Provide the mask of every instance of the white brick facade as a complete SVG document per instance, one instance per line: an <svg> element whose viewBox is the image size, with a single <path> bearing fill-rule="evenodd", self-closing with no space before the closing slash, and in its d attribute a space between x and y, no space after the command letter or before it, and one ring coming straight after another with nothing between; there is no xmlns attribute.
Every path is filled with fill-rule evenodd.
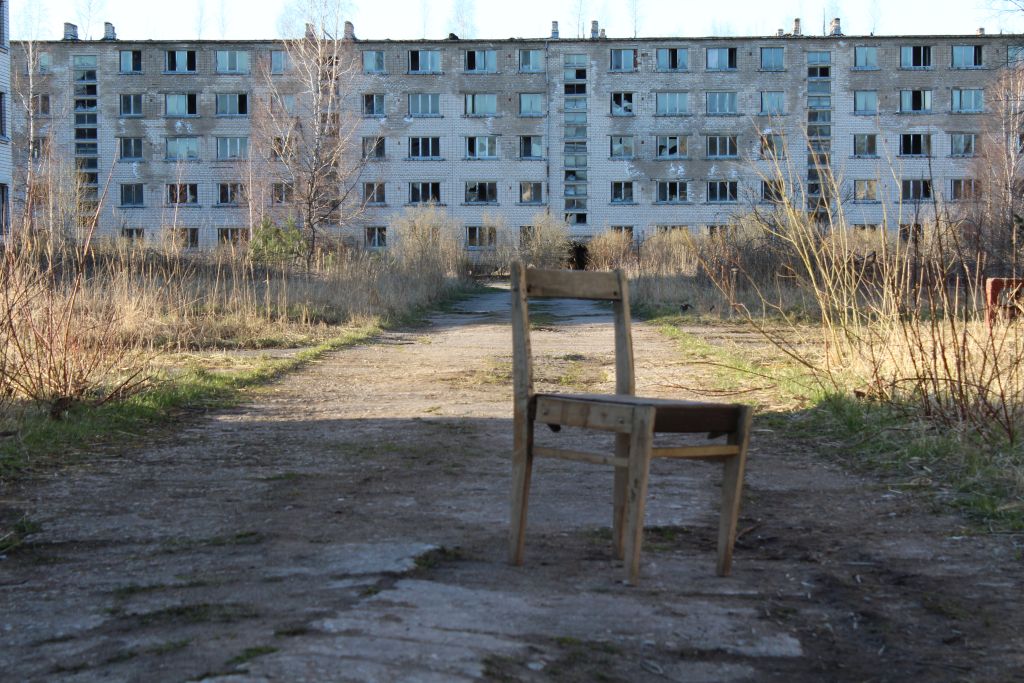
<svg viewBox="0 0 1024 683"><path fill-rule="evenodd" d="M952 180L970 176L972 160L951 154L951 133L980 133L984 114L951 112L952 89L980 89L1007 64L1011 49L1024 43L1024 36L811 37L786 35L760 38L556 39L484 41L356 41L354 50L384 52L383 72L360 75L344 97L364 137L383 136L386 155L363 166L358 182L383 182L385 203L367 207L347 230L349 239L361 244L365 226L385 226L410 203L410 183L440 182L440 202L459 225L475 226L497 219L513 233L540 211L586 215L571 230L580 239L614 226L630 226L638 238L668 224L696 229L724 223L762 200L761 177L771 174L771 163L761 158L762 133L784 135L787 167L806 190L808 116L823 119L811 135L829 150L832 168L843 184L840 196L850 224L913 223L908 204L900 201L900 178L932 178L934 194L948 198ZM216 244L219 228L251 226L251 210L218 206L218 183L259 184L247 163L216 161L216 137L251 135L249 118L214 116L217 93L245 92L251 100L265 90L257 74L269 65L273 41L64 41L37 44L36 49L50 53L51 72L46 83L53 102L49 124L58 148L74 155L73 57L97 56L99 181L107 187L100 227L107 235L139 227L153 240L168 225L198 228L201 245ZM585 182L566 185L567 130L585 125ZM199 137L199 161L165 162L166 137L184 133ZM215 50L247 51L252 67L248 75L215 74ZM164 96L176 92L198 93L197 117L165 117ZM901 90L930 90L932 107L929 113L900 113ZM179 182L197 185L198 204L175 209L167 203L167 185ZM196 73L165 74L167 50L195 50ZM410 51L439 50L440 73L410 74ZM497 158L467 159L467 137L497 136ZM496 94L497 112L492 116L466 115L466 94ZM411 116L409 96L418 93L439 94L439 116ZM931 156L900 155L901 134L930 134ZM466 202L466 182L496 183L497 201L481 204ZM686 136L687 153L676 158L658 159L658 136ZM439 158L412 159L410 138L440 138ZM466 51L494 51L493 72L473 73L466 70ZM708 136L717 136L737 138L734 158L709 158ZM142 161L119 161L121 137L142 137L146 142ZM901 63L902 47L928 46L931 66L915 69ZM659 182L687 181L685 203L658 201ZM665 70L658 67L658 50L685 50L688 69ZM521 116L518 104L522 93L543 93L542 116ZM143 207L120 207L120 186L143 183ZM876 92L878 115L854 114L856 91ZM737 182L735 201L711 201L708 183ZM542 136L542 157L520 159L520 136ZM876 134L875 157L854 154L854 133ZM520 182L543 182L543 198L538 204L520 202ZM142 94L142 116L121 116L120 95ZM877 198L854 202L854 180L877 180ZM686 112L657 113L659 93L679 105L677 93L688 93ZM141 73L120 73L120 52L141 51ZM612 158L612 136L632 136L632 159ZM539 73L520 70L520 52L536 49L543 59ZM384 94L384 115L362 116L365 95ZM762 115L762 93L781 93L782 114ZM632 115L614 115L612 93L632 93ZM968 46L982 63L954 66L953 46ZM613 201L613 183L632 182L632 201ZM636 69L613 70L613 50L618 60L636 53ZM875 48L864 68L855 67L855 49ZM730 68L708 69L708 50ZM708 108L727 107L735 97L735 111L709 115ZM565 68L571 55L583 55L570 74ZM762 48L782 48L782 56L770 51L762 64ZM16 45L15 68L25 68ZM717 186L729 200L731 185Z"/></svg>

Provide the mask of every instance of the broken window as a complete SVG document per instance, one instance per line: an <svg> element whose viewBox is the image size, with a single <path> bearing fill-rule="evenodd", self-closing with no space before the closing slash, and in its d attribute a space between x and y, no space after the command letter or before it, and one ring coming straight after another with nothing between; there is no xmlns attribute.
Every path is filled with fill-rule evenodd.
<svg viewBox="0 0 1024 683"><path fill-rule="evenodd" d="M519 51L519 72L540 72L544 70L543 59L543 51L538 49L525 49Z"/></svg>
<svg viewBox="0 0 1024 683"><path fill-rule="evenodd" d="M738 181L709 181L707 185L707 201L710 203L723 203L736 202L738 197Z"/></svg>
<svg viewBox="0 0 1024 683"><path fill-rule="evenodd" d="M199 245L199 232L198 228L170 228L169 232L173 244L181 248L190 249L196 249Z"/></svg>
<svg viewBox="0 0 1024 683"><path fill-rule="evenodd" d="M248 98L246 93L231 93L229 94L216 94L216 115L221 116L248 116Z"/></svg>
<svg viewBox="0 0 1024 683"><path fill-rule="evenodd" d="M121 237L129 242L142 241L144 240L144 228L139 228L125 227L121 229Z"/></svg>
<svg viewBox="0 0 1024 683"><path fill-rule="evenodd" d="M620 159L627 158L633 158L634 154L634 137L631 135L614 135L610 137L610 154L611 158Z"/></svg>
<svg viewBox="0 0 1024 683"><path fill-rule="evenodd" d="M520 158L529 159L538 159L543 157L542 136L520 136Z"/></svg>
<svg viewBox="0 0 1024 683"><path fill-rule="evenodd" d="M494 159L498 157L497 136L492 135L488 136L471 136L466 138L466 157L469 159Z"/></svg>
<svg viewBox="0 0 1024 683"><path fill-rule="evenodd" d="M854 134L854 156L859 157L873 157L877 156L877 134Z"/></svg>
<svg viewBox="0 0 1024 683"><path fill-rule="evenodd" d="M706 92L706 113L709 115L729 115L738 113L736 92Z"/></svg>
<svg viewBox="0 0 1024 683"><path fill-rule="evenodd" d="M658 71L683 71L688 70L688 55L689 53L687 48L658 48L656 51L656 67Z"/></svg>
<svg viewBox="0 0 1024 683"><path fill-rule="evenodd" d="M737 68L737 48L706 48L706 68L710 71L733 70Z"/></svg>
<svg viewBox="0 0 1024 683"><path fill-rule="evenodd" d="M785 158L785 145L783 135L768 133L761 135L761 157L765 159L780 159Z"/></svg>
<svg viewBox="0 0 1024 683"><path fill-rule="evenodd" d="M409 184L410 192L410 203L414 204L421 203L441 203L440 182L413 182Z"/></svg>
<svg viewBox="0 0 1024 683"><path fill-rule="evenodd" d="M198 185L194 183L179 183L167 185L167 190L168 204L174 205L187 204L198 204Z"/></svg>
<svg viewBox="0 0 1024 683"><path fill-rule="evenodd" d="M670 136L656 136L656 154L659 159L666 159L683 158L687 156L687 136L683 135L674 135Z"/></svg>
<svg viewBox="0 0 1024 683"><path fill-rule="evenodd" d="M173 50L166 52L165 71L175 73L194 73L196 70L196 52L193 50Z"/></svg>
<svg viewBox="0 0 1024 683"><path fill-rule="evenodd" d="M976 154L977 138L977 134L973 133L953 133L950 135L951 147L951 155L956 156L972 157Z"/></svg>
<svg viewBox="0 0 1024 683"><path fill-rule="evenodd" d="M688 182L675 180L671 181L657 181L657 197L656 202L663 203L683 203L688 201Z"/></svg>
<svg viewBox="0 0 1024 683"><path fill-rule="evenodd" d="M440 158L440 137L411 137L409 140L409 157L413 159L436 159Z"/></svg>
<svg viewBox="0 0 1024 683"><path fill-rule="evenodd" d="M185 94L169 94L165 95L165 115L169 117L176 117L195 116L198 114L197 105L197 95L193 93Z"/></svg>
<svg viewBox="0 0 1024 683"><path fill-rule="evenodd" d="M237 206L243 203L243 184L235 182L218 183L218 205L225 206Z"/></svg>
<svg viewBox="0 0 1024 683"><path fill-rule="evenodd" d="M901 134L900 155L905 156L928 156L931 152L931 136L927 134Z"/></svg>
<svg viewBox="0 0 1024 683"><path fill-rule="evenodd" d="M386 247L387 243L387 228L384 226L369 226L365 228L365 246L370 249L381 249Z"/></svg>
<svg viewBox="0 0 1024 683"><path fill-rule="evenodd" d="M1007 63L1012 65L1024 62L1024 45L1012 45L1007 47Z"/></svg>
<svg viewBox="0 0 1024 683"><path fill-rule="evenodd" d="M362 157L364 160L375 159L379 160L385 158L385 138L378 136L362 137Z"/></svg>
<svg viewBox="0 0 1024 683"><path fill-rule="evenodd" d="M381 93L375 94L363 94L363 116L382 117L386 115L385 104L385 95Z"/></svg>
<svg viewBox="0 0 1024 683"><path fill-rule="evenodd" d="M543 202L542 182L536 181L520 181L520 203L525 204L538 204Z"/></svg>
<svg viewBox="0 0 1024 683"><path fill-rule="evenodd" d="M900 90L900 112L904 113L913 112L926 113L931 111L932 107L932 90Z"/></svg>
<svg viewBox="0 0 1024 683"><path fill-rule="evenodd" d="M854 201L861 202L877 202L877 180L871 179L867 180L854 180Z"/></svg>
<svg viewBox="0 0 1024 683"><path fill-rule="evenodd" d="M953 201L964 201L977 199L980 195L980 183L978 180L969 178L951 179L951 192L950 199Z"/></svg>
<svg viewBox="0 0 1024 683"><path fill-rule="evenodd" d="M496 245L496 227L492 226L466 226L466 247L471 250L482 249L493 249Z"/></svg>
<svg viewBox="0 0 1024 683"><path fill-rule="evenodd" d="M292 202L294 197L294 188L290 183L278 182L271 185L271 205L284 205Z"/></svg>
<svg viewBox="0 0 1024 683"><path fill-rule="evenodd" d="M656 94L656 114L664 116L671 115L683 115L688 113L688 92L662 92Z"/></svg>
<svg viewBox="0 0 1024 683"><path fill-rule="evenodd" d="M932 68L931 46L923 45L917 45L915 46L901 46L901 58L900 66L905 69L914 68Z"/></svg>
<svg viewBox="0 0 1024 683"><path fill-rule="evenodd" d="M782 203L785 198L785 181L780 179L768 179L762 181L762 190L761 197L762 201L775 204Z"/></svg>
<svg viewBox="0 0 1024 683"><path fill-rule="evenodd" d="M638 67L638 53L636 49L612 49L610 52L610 71L636 71Z"/></svg>
<svg viewBox="0 0 1024 683"><path fill-rule="evenodd" d="M611 203L633 203L634 199L633 186L633 181L613 181L611 184Z"/></svg>
<svg viewBox="0 0 1024 683"><path fill-rule="evenodd" d="M634 115L634 93L630 92L613 92L611 95L611 114L614 116L630 116Z"/></svg>
<svg viewBox="0 0 1024 683"><path fill-rule="evenodd" d="M465 71L473 73L495 73L497 70L497 55L495 50L467 50L465 53Z"/></svg>
<svg viewBox="0 0 1024 683"><path fill-rule="evenodd" d="M368 182L363 184L363 200L365 204L372 205L385 205L385 184L381 182Z"/></svg>
<svg viewBox="0 0 1024 683"><path fill-rule="evenodd" d="M906 201L915 201L932 199L932 189L931 180L927 179L914 179L912 180L902 180L901 198Z"/></svg>
<svg viewBox="0 0 1024 683"><path fill-rule="evenodd" d="M226 74L245 74L249 72L249 54L247 51L235 50L218 50L215 54L215 65L217 73Z"/></svg>
<svg viewBox="0 0 1024 683"><path fill-rule="evenodd" d="M497 203L497 182L466 181L465 186L465 202L469 204L484 203Z"/></svg>
<svg viewBox="0 0 1024 683"><path fill-rule="evenodd" d="M142 54L141 50L122 50L119 54L120 73L124 74L133 73L142 73Z"/></svg>
<svg viewBox="0 0 1024 683"><path fill-rule="evenodd" d="M409 69L410 73L422 74L427 73L441 73L441 54L439 50L411 50L409 53Z"/></svg>
<svg viewBox="0 0 1024 683"><path fill-rule="evenodd" d="M218 240L220 244L229 245L237 245L247 242L251 236L249 228L235 227L223 227L218 229Z"/></svg>

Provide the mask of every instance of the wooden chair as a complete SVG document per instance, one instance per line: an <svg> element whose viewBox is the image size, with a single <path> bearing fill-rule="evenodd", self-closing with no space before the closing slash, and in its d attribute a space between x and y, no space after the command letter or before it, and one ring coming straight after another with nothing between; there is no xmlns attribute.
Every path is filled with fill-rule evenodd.
<svg viewBox="0 0 1024 683"><path fill-rule="evenodd" d="M620 272L549 271L526 268L517 263L512 266L512 301L514 412L513 480L509 559L512 564L522 565L530 481L534 455L614 466L613 536L616 558L624 559L628 582L637 582L650 458L655 457L714 460L725 464L718 538L717 574L724 576L730 571L753 408L743 405L642 398L636 396L627 278ZM613 301L614 313L616 394L612 395L580 394L536 394L533 389L528 300L532 298L565 298ZM537 421L558 431L562 425L615 432L615 455L534 446L534 428ZM652 446L655 433L707 433L710 438L727 435L726 444L663 448Z"/></svg>

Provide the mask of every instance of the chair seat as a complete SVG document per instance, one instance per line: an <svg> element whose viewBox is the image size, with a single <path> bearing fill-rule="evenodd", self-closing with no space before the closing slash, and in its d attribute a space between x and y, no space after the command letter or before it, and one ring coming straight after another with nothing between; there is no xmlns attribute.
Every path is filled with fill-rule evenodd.
<svg viewBox="0 0 1024 683"><path fill-rule="evenodd" d="M612 406L634 407L639 405L655 407L656 411L654 431L664 433L726 433L735 431L741 417L741 405L652 398L628 395L540 393L532 396L534 403L552 402L557 403L602 404ZM545 418L538 414L536 419L545 424Z"/></svg>

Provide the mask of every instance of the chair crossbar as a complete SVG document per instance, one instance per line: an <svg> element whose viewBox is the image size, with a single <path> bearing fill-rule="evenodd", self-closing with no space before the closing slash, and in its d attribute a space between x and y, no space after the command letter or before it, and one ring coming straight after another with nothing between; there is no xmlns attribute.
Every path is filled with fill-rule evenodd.
<svg viewBox="0 0 1024 683"><path fill-rule="evenodd" d="M708 445L702 446L652 448L651 458L711 459L727 458L739 455L740 447L736 445Z"/></svg>

